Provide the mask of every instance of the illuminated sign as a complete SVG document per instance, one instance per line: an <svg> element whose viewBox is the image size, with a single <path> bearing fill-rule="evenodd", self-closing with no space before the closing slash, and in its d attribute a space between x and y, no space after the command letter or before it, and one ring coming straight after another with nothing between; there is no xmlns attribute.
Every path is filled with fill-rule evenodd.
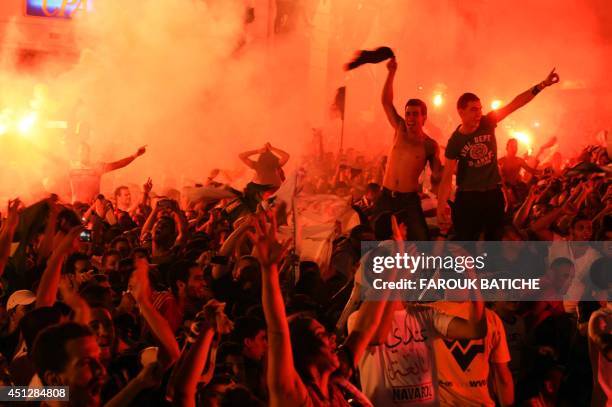
<svg viewBox="0 0 612 407"><path fill-rule="evenodd" d="M88 4L92 1L84 0L26 0L26 15L39 17L62 18L68 19L73 17L80 11L84 11L88 10Z"/></svg>

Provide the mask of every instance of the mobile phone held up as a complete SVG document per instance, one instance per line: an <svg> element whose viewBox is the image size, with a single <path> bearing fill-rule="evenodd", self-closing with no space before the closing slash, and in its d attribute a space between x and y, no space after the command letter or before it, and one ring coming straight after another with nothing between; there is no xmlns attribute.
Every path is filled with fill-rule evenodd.
<svg viewBox="0 0 612 407"><path fill-rule="evenodd" d="M80 233L79 240L82 242L92 242L92 231L90 230L85 229Z"/></svg>

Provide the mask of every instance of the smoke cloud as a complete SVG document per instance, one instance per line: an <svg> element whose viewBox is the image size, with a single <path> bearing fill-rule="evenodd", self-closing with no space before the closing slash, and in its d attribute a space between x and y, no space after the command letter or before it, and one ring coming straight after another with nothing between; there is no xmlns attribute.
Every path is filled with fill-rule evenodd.
<svg viewBox="0 0 612 407"><path fill-rule="evenodd" d="M32 35L43 30L47 19L23 17L21 7L0 6L2 33L0 88L0 125L11 122L13 127L0 136L2 168L0 198L20 196L30 200L43 195L46 188L68 194L66 175L80 142L89 143L95 160L112 161L134 153L139 146L147 144L149 152L128 167L103 177L103 188L107 191L121 183L143 183L150 175L158 191L204 180L211 168L235 169L233 185L240 186L250 179L236 155L243 151L258 148L268 141L292 153L291 165L296 165L300 156L308 151L312 127L324 128L327 149L338 149L340 124L327 113L337 87L347 85L345 146L382 154L389 146L392 136L380 106L380 93L386 73L384 63L345 73L341 68L357 50L387 45L395 51L399 65L396 86L396 107L401 108L408 97L421 97L430 106L429 131L443 145L459 120L453 105L460 93L471 90L481 96L485 106L495 99L506 101L541 80L555 66L563 81L507 120L511 129L529 132L535 147L553 134L560 138L558 149L568 153L576 150L599 130L610 127L612 89L605 78L610 68L612 7L608 1L555 1L523 2L380 0L252 0L176 0L90 1L89 10L70 20L53 22L75 53L52 54L29 66L19 44L32 43L41 50L50 37ZM68 129L42 130L42 118L68 122ZM33 111L39 112L30 134L19 134L19 126L28 129L28 116ZM431 106L434 93L444 96L441 107ZM247 6L254 7L254 22L246 24ZM506 129L499 132L502 147ZM33 20L42 28L32 30Z"/></svg>

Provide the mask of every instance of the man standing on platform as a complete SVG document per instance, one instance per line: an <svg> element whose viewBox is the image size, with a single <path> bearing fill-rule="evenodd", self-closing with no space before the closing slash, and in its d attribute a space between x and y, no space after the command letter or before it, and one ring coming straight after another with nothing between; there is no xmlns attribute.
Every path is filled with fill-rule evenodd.
<svg viewBox="0 0 612 407"><path fill-rule="evenodd" d="M447 203L451 190L452 178L456 171L457 192L454 203L452 219L457 241L476 241L484 231L484 240L501 241L505 206L498 165L495 129L498 123L510 114L528 103L545 88L559 82L559 77L553 69L544 81L518 95L507 105L486 115L482 115L482 105L480 100L474 93L465 93L458 99L457 109L462 121L448 141L445 154L446 162L438 194L438 222L442 230L447 229L450 225L450 211Z"/></svg>
<svg viewBox="0 0 612 407"><path fill-rule="evenodd" d="M413 241L422 241L429 240L429 231L421 205L419 194L419 178L428 161L432 172L431 182L434 190L440 180L441 170L438 144L431 138L423 132L423 126L427 117L427 106L421 99L409 99L405 106L403 119L397 112L393 103L393 82L397 68L397 61L393 58L387 63L388 75L382 92L382 103L387 117L395 132L393 145L390 153L383 180L383 187L379 198L376 204L376 212L389 211L398 214L398 220L408 226L408 238Z"/></svg>

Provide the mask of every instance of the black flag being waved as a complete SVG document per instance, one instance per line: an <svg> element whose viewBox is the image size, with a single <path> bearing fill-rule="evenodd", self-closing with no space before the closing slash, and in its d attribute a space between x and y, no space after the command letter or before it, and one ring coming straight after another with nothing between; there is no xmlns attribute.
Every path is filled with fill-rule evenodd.
<svg viewBox="0 0 612 407"><path fill-rule="evenodd" d="M378 63L394 57L393 51L389 47L383 46L373 50L364 50L358 51L355 58L347 64L345 66L345 70L351 70L356 68L364 64L369 63Z"/></svg>

